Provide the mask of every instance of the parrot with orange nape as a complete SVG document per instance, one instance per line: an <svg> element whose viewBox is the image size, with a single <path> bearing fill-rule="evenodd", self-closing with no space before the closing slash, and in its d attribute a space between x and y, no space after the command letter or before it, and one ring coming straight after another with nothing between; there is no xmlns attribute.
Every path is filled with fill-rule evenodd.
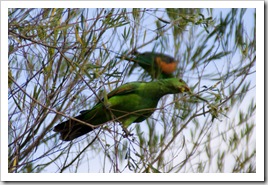
<svg viewBox="0 0 268 185"><path fill-rule="evenodd" d="M149 52L140 53L136 51L133 52L133 57L123 57L125 56L117 57L128 61L134 62L134 63L139 65L140 66L150 75L152 79L157 79L172 78L174 77L173 72L177 69L178 61L176 60L172 57L161 53ZM132 71L135 67L134 65L131 70Z"/></svg>

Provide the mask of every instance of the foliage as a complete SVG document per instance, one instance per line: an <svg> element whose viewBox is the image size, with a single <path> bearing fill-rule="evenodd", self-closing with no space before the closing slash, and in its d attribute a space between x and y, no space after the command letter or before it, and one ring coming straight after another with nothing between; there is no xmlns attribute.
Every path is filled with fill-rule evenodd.
<svg viewBox="0 0 268 185"><path fill-rule="evenodd" d="M256 172L255 117L256 113L255 92L255 65L256 57L255 10L247 9L224 9L220 10L210 9L9 9L8 31L9 35L9 66L8 71L9 83L9 131L9 172L121 172ZM173 95L162 98L153 116L140 124L133 124L128 128L134 135L124 139L121 126L115 122L111 122L87 136L71 142L62 142L53 131L53 127L58 123L76 115L82 110L91 108L100 99L113 89L127 82L138 80L148 81L152 80L138 67L131 71L133 63L125 61L117 56L128 55L137 50L141 52L150 51L161 52L173 56L180 61L175 75L188 82L194 93L203 98L199 99L194 95ZM246 15L252 19L252 25L246 25Z"/></svg>

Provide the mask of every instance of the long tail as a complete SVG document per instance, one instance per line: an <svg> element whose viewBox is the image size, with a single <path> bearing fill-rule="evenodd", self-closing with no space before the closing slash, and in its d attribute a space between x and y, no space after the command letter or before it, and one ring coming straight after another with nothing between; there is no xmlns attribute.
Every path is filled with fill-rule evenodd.
<svg viewBox="0 0 268 185"><path fill-rule="evenodd" d="M94 128L91 127L80 123L76 121L72 120L68 120L59 124L54 127L54 131L61 134L61 139L64 141L70 141L83 135L93 130ZM83 114L76 117L75 118L77 119L82 120L84 119L82 119L84 115Z"/></svg>

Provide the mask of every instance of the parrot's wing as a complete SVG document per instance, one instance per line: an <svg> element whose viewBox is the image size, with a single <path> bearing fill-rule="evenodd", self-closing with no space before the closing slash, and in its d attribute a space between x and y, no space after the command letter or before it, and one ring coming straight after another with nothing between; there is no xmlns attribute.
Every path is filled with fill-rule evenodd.
<svg viewBox="0 0 268 185"><path fill-rule="evenodd" d="M141 83L135 82L130 82L132 83L127 83L115 89L109 93L108 93L107 97L110 98L113 96L123 95L131 93L135 93L139 88L139 84Z"/></svg>

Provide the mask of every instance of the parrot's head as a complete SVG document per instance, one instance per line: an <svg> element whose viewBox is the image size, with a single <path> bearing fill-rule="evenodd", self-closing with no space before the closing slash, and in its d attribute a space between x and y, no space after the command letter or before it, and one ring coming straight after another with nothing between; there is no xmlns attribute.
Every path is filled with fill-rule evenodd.
<svg viewBox="0 0 268 185"><path fill-rule="evenodd" d="M187 92L191 92L191 90L188 86L184 80L180 79L178 79L179 83L177 85L177 89L181 92L179 93Z"/></svg>
<svg viewBox="0 0 268 185"><path fill-rule="evenodd" d="M169 78L167 79L162 79L163 83L167 84L168 88L169 88L171 93L174 94L178 93L191 92L191 90L186 83L186 82L181 79L175 78Z"/></svg>

